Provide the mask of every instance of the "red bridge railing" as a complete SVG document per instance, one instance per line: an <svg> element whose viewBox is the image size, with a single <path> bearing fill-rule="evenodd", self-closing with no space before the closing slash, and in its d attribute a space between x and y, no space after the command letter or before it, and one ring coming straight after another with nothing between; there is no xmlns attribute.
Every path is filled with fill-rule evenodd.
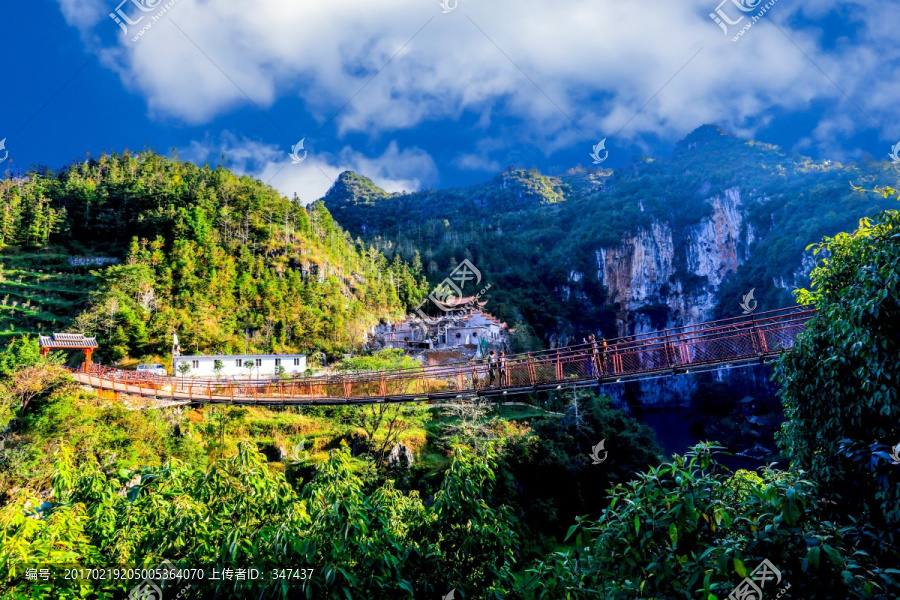
<svg viewBox="0 0 900 600"><path fill-rule="evenodd" d="M687 371L691 369L767 358L789 348L816 310L806 307L794 307L774 311L608 340L607 345L586 343L545 351L507 356L493 374L485 359L438 366L423 366L405 369L312 377L288 377L265 379L241 379L164 377L94 365L78 378L95 387L202 402L272 403L401 401L452 396L464 393L487 395L613 382Z"/></svg>

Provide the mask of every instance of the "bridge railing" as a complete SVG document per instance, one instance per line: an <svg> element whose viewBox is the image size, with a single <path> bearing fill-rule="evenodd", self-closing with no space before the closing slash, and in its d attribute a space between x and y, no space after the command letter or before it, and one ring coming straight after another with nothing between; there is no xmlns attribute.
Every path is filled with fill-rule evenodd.
<svg viewBox="0 0 900 600"><path fill-rule="evenodd" d="M608 340L606 346L599 341L537 352L504 357L496 369L491 369L485 359L435 366L422 366L388 371L351 373L313 377L275 377L268 379L243 379L164 377L94 365L89 370L89 376L189 399L226 401L235 399L273 402L297 399L336 398L351 399L430 396L490 390L540 388L602 378L615 378L731 361L771 355L792 346L795 338L815 311L804 306L774 311Z"/></svg>

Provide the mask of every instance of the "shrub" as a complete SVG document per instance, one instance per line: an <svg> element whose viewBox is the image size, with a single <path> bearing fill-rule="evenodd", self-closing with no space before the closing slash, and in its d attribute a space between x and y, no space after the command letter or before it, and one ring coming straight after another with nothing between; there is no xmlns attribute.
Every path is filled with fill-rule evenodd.
<svg viewBox="0 0 900 600"><path fill-rule="evenodd" d="M575 543L569 550L552 554L529 571L532 577L524 596L531 598L633 598L666 599L723 598L764 559L782 572L781 587L790 584L792 597L844 600L849 597L868 597L879 591L878 582L865 571L872 563L865 553L855 555L842 530L827 522L820 522L813 484L794 473L765 469L760 477L742 472L733 476L712 455L721 448L713 444L699 444L685 455L638 476L636 481L612 489L609 506L598 521L579 519L566 536Z"/></svg>

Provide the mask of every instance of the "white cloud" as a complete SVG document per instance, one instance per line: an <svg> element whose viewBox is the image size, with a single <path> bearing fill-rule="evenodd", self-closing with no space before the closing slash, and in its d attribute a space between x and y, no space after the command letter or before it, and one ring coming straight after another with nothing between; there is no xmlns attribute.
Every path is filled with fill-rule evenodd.
<svg viewBox="0 0 900 600"><path fill-rule="evenodd" d="M290 198L296 193L305 204L323 197L341 172L351 170L371 178L375 184L389 192L414 191L437 180L437 168L431 156L419 148L399 149L398 144L392 140L380 156L370 157L347 146L335 155L330 153L318 153L306 143L307 157L301 164L293 164L288 155L289 149L237 136L227 130L217 140L209 138L191 143L180 157L199 164L206 162L214 164L225 163L238 174L253 176L271 185Z"/></svg>
<svg viewBox="0 0 900 600"><path fill-rule="evenodd" d="M252 102L264 108L283 96L299 96L321 123L352 98L327 133L365 132L373 136L414 127L428 120L456 119L466 112L481 116L480 127L501 114L522 122L515 132L521 142L532 142L548 154L572 144L612 136L635 138L646 131L678 138L702 123L714 122L735 130L752 130L774 107L801 111L817 100L831 102L822 120L849 121L858 129L872 126L852 103L856 103L890 135L900 135L894 104L900 90L900 56L893 25L900 21L900 5L849 0L801 4L780 0L735 44L708 18L718 0L647 0L637 3L580 0L552 3L530 0L460 1L458 10L444 16L437 2L338 0L322 3L275 0L251 4L238 0L178 0L161 22L135 43L125 39L103 50L104 64L116 70L127 86L143 95L154 114L200 124ZM66 18L90 39L102 28L116 29L114 22L101 16L113 9L115 0L59 0ZM830 10L841 11L858 30L855 38L824 44L820 27L803 25L805 19L820 19ZM854 100L849 102L828 77Z"/></svg>

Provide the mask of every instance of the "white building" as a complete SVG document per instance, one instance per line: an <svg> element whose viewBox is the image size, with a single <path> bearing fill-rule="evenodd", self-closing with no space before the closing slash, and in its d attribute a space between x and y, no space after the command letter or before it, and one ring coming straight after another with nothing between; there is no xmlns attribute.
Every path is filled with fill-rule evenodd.
<svg viewBox="0 0 900 600"><path fill-rule="evenodd" d="M192 377L253 377L251 378L274 376L280 371L279 366L284 369L284 374L303 374L307 369L307 356L303 354L273 354L271 355L213 355L179 356L174 359L174 375ZM182 364L187 364L189 368L185 375L178 369ZM217 373L216 368L217 364L221 364L221 369Z"/></svg>
<svg viewBox="0 0 900 600"><path fill-rule="evenodd" d="M406 349L454 346L480 346L485 343L501 348L508 347L508 335L510 331L506 323L481 310L485 303L476 303L474 298L470 298L468 303L458 310L448 311L441 316L432 318L427 322L409 315L397 323L377 325L371 333L376 345Z"/></svg>
<svg viewBox="0 0 900 600"><path fill-rule="evenodd" d="M504 331L507 327L505 323L502 323L491 315L480 311L476 311L449 324L446 329L446 345L478 345L483 339L487 339L489 343L497 343L505 340Z"/></svg>

